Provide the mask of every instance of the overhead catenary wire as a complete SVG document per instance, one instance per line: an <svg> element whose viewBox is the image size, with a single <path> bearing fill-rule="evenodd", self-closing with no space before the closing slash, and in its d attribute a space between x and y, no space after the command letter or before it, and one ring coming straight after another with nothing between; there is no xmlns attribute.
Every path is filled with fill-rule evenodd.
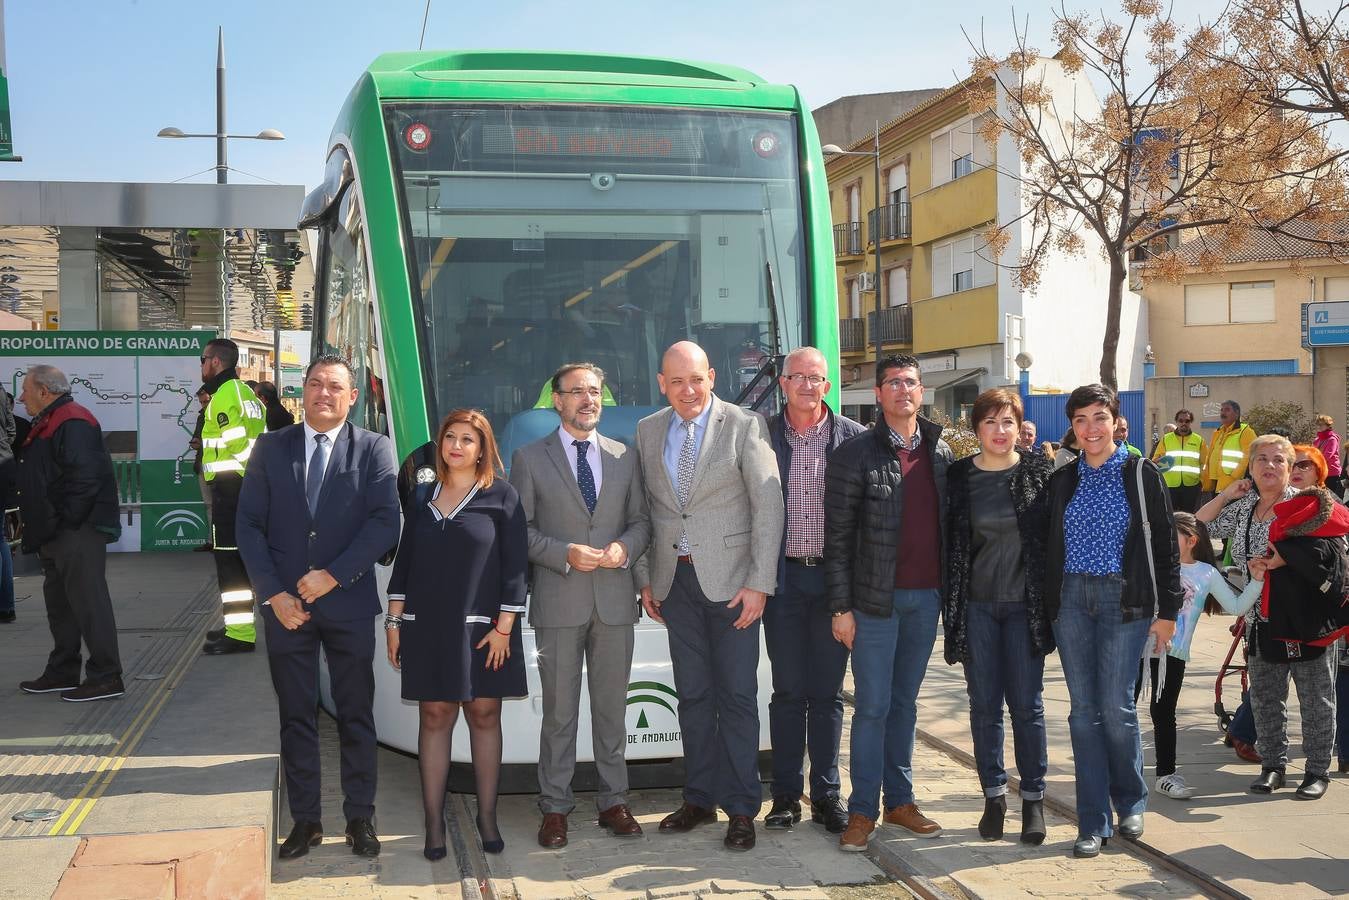
<svg viewBox="0 0 1349 900"><path fill-rule="evenodd" d="M426 0L420 38L419 39L419 50L424 49L424 42L427 24L429 17L429 12L431 4L431 0Z"/></svg>

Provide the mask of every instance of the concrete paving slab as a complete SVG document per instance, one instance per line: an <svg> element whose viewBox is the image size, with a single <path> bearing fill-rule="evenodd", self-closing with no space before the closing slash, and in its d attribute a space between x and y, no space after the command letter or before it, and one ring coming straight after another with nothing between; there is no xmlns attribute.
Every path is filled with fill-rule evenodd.
<svg viewBox="0 0 1349 900"><path fill-rule="evenodd" d="M36 897L49 897L53 895L61 878L81 843L81 837L14 837L0 840L0 900L29 900Z"/></svg>

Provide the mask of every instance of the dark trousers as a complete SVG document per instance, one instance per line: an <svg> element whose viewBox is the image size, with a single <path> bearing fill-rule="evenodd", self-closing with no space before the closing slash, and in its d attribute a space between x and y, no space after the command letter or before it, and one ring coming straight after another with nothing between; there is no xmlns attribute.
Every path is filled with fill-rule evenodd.
<svg viewBox="0 0 1349 900"><path fill-rule="evenodd" d="M295 822L320 820L320 754L316 721L320 645L326 658L339 731L341 780L344 797L343 811L346 818L373 817L376 785L376 735L373 714L374 684L373 665L375 644L373 623L369 618L340 622L320 622L315 616L295 631L287 633L270 611L263 611L268 631L269 666L278 701L282 758L290 810Z"/></svg>
<svg viewBox="0 0 1349 900"><path fill-rule="evenodd" d="M686 772L684 802L704 808L722 807L728 815L756 815L763 799L757 771L759 732L757 673L759 654L759 622L741 630L732 627L742 610L709 600L701 590L693 564L679 561L669 595L660 606L666 621L678 703Z"/></svg>
<svg viewBox="0 0 1349 900"><path fill-rule="evenodd" d="M1337 669L1336 682L1336 694L1337 700L1336 713L1337 727L1336 731L1337 753L1337 760L1342 764L1349 762L1349 666L1342 663ZM1340 653L1349 652L1345 647L1340 647Z"/></svg>
<svg viewBox="0 0 1349 900"><path fill-rule="evenodd" d="M1047 739L1044 720L1043 691L1044 657L1034 653L1025 603L974 602L967 606L967 634L970 660L963 666L970 703L970 721L977 771L986 798L1006 795L1008 778L1004 762L1004 702L1010 713L1016 762L1020 780L1020 796L1026 800L1043 799L1047 769Z"/></svg>
<svg viewBox="0 0 1349 900"><path fill-rule="evenodd" d="M1201 489L1200 484L1190 486L1170 487L1168 489L1172 503L1173 511L1181 511L1193 513L1198 509Z"/></svg>
<svg viewBox="0 0 1349 900"><path fill-rule="evenodd" d="M810 799L815 803L838 796L840 788L838 761L843 719L842 687L848 659L848 649L833 638L831 617L827 607L822 566L808 567L788 560L785 581L777 594L769 599L763 618L764 635L772 669L773 692L769 707L773 773L772 796L795 800L803 794L803 767L807 748L810 756Z"/></svg>
<svg viewBox="0 0 1349 900"><path fill-rule="evenodd" d="M87 523L75 530L63 529L38 550L44 576L43 589L48 621L54 644L44 674L70 684L80 681L82 640L89 653L84 675L87 681L95 683L122 676L115 619L105 575L107 536Z"/></svg>
<svg viewBox="0 0 1349 900"><path fill-rule="evenodd" d="M1150 659L1151 683L1150 717L1153 725L1156 763L1155 774L1159 778L1176 772L1176 755L1177 737L1176 710L1186 667L1185 661L1174 657L1167 657L1165 681L1161 693L1157 691L1159 659L1154 657ZM1135 705L1141 694L1144 681L1144 664L1140 659L1139 674L1134 693Z"/></svg>
<svg viewBox="0 0 1349 900"><path fill-rule="evenodd" d="M222 595L222 614L252 614L254 606L249 579L241 556L238 551L235 532L237 507L243 477L232 473L220 473L210 482L211 492L213 558L216 564L219 590ZM251 620L244 624L226 623L226 634L234 639L251 643L256 641L255 625ZM225 602L223 598L234 592L248 592L248 599Z"/></svg>

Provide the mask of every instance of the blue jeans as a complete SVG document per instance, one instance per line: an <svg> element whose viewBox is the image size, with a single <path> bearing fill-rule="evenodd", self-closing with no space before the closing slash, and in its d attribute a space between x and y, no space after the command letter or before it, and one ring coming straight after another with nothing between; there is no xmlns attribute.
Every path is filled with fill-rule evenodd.
<svg viewBox="0 0 1349 900"><path fill-rule="evenodd" d="M1145 812L1148 790L1144 781L1141 737L1133 694L1139 662L1151 623L1148 616L1124 623L1121 604L1122 581L1119 576L1064 575L1059 614L1053 626L1071 703L1069 717L1070 735L1074 756L1076 802L1080 835L1112 836L1111 803L1120 818Z"/></svg>
<svg viewBox="0 0 1349 900"><path fill-rule="evenodd" d="M762 619L768 655L772 666L773 692L769 707L773 774L772 797L795 800L802 795L804 758L808 747L810 759L810 798L814 804L838 796L840 789L838 762L843 719L842 687L848 660L848 648L833 638L831 617L827 607L822 567L787 562L785 582L768 602Z"/></svg>
<svg viewBox="0 0 1349 900"><path fill-rule="evenodd" d="M912 756L916 730L916 700L935 640L940 606L940 591L933 589L894 591L892 615L883 618L855 610L856 632L852 653L855 699L850 746L852 791L848 805L849 814L857 813L874 820L880 817L879 801L883 795L885 810L913 803Z"/></svg>
<svg viewBox="0 0 1349 900"><path fill-rule="evenodd" d="M968 604L966 629L970 660L964 666L970 709L970 724L979 779L986 797L998 797L1007 794L1007 773L1004 766L1004 700L1010 712L1021 797L1027 800L1043 799L1047 766L1047 744L1042 697L1044 658L1034 652L1024 603L993 603L977 602Z"/></svg>
<svg viewBox="0 0 1349 900"><path fill-rule="evenodd" d="M3 533L0 533L0 612L10 612L15 611L14 570L12 552L8 542L4 537Z"/></svg>

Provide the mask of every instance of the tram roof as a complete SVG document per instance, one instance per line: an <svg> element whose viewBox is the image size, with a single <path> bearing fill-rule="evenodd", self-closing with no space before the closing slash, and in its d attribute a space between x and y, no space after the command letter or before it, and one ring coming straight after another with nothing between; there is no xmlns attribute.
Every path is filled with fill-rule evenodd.
<svg viewBox="0 0 1349 900"><path fill-rule="evenodd" d="M478 96L484 83L511 84L520 87L530 84L557 86L569 94L591 86L606 95L616 88L681 89L691 91L728 92L736 97L729 105L797 109L800 102L794 87L769 84L761 76L740 67L666 58L583 52L500 50L393 52L380 55L367 68L379 95L386 99L443 96L456 83L464 86L468 95ZM727 96L718 105L726 104Z"/></svg>

